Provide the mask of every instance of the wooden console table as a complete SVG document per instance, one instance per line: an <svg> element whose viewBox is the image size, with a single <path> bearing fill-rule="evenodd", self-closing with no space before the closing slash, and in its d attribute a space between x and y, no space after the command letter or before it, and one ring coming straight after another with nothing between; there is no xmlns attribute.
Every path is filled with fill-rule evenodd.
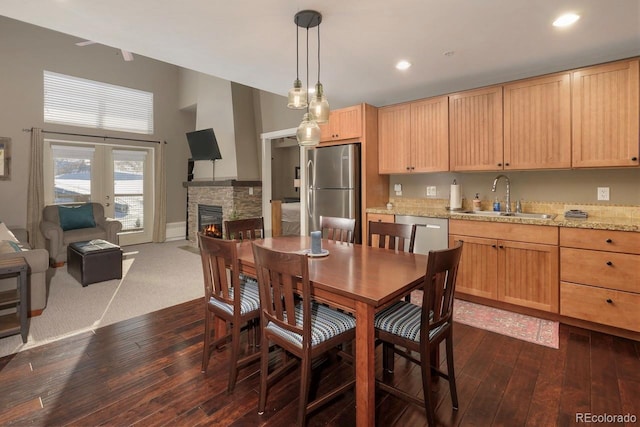
<svg viewBox="0 0 640 427"><path fill-rule="evenodd" d="M17 258L0 260L0 278L5 278L16 277L17 281L15 290L0 291L0 308L4 308L15 305L16 313L11 313L0 316L0 337L4 337L21 333L23 343L27 342L28 331L27 320L28 315L27 298L27 277L28 265L24 258L18 256Z"/></svg>

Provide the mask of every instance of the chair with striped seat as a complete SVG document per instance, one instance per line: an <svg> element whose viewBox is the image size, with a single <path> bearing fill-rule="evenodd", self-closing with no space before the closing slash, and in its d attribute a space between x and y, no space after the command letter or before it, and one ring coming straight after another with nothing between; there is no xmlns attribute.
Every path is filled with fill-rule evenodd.
<svg viewBox="0 0 640 427"><path fill-rule="evenodd" d="M260 355L260 351L248 352L244 357L240 358L240 335L242 326L247 325L250 332L248 338L249 347L253 347L256 343L256 338L258 329L257 324L260 316L259 305L260 307L258 285L256 280L239 274L239 263L237 253L237 241L224 240L199 233L198 236L204 276L205 298L205 327L202 363L202 372L206 373L212 348L225 344L230 338L231 342L231 359L229 365L228 392L233 391L237 378L239 369L258 359ZM214 316L225 321L230 332L222 336L217 336L212 343L211 339Z"/></svg>
<svg viewBox="0 0 640 427"><path fill-rule="evenodd" d="M351 316L312 301L308 261L305 255L275 251L261 246L254 241L253 251L260 292L262 333L260 394L258 412L264 414L268 387L293 366L299 358L301 362L301 373L297 425L305 425L307 414L325 403L352 388L355 382L355 370L352 378L309 403L311 379L312 361L341 344L351 341L355 338L355 319ZM269 373L269 342L283 349L283 363L276 369ZM296 356L288 360L287 354Z"/></svg>
<svg viewBox="0 0 640 427"><path fill-rule="evenodd" d="M453 248L429 252L423 291L422 307L403 300L396 302L375 315L375 335L383 344L383 370L392 373L394 368L394 356L398 354L417 364L421 367L424 400L420 400L413 395L381 381L375 382L380 389L412 403L425 407L429 425L436 425L434 408L435 402L430 389L432 374L448 379L453 409L458 410L458 400L456 388L453 354L452 321L454 296L457 272L462 249L462 242ZM439 370L438 346L444 340L446 344L447 374ZM413 356L412 351L419 353L420 359Z"/></svg>

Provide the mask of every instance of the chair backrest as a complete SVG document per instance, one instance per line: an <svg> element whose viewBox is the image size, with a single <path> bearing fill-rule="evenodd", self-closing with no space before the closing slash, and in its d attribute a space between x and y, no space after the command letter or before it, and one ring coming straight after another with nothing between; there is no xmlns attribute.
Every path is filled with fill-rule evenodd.
<svg viewBox="0 0 640 427"><path fill-rule="evenodd" d="M446 323L451 324L453 312L453 305L458 268L460 259L462 252L462 242L458 242L455 247L441 250L429 251L424 286L422 306L422 325L429 325L429 328L422 328L421 333L421 340L428 340L428 335L429 331L437 328Z"/></svg>
<svg viewBox="0 0 640 427"><path fill-rule="evenodd" d="M264 222L263 217L257 217L255 218L251 218L234 220L224 221L225 234L227 239L234 240L253 240L265 237Z"/></svg>
<svg viewBox="0 0 640 427"><path fill-rule="evenodd" d="M354 243L355 237L355 229L356 219L337 217L320 216L320 226L323 235L326 239L342 242Z"/></svg>
<svg viewBox="0 0 640 427"><path fill-rule="evenodd" d="M369 221L368 232L368 237L367 246L373 246L373 237L377 235L379 248L394 249L402 252L405 251L405 241L409 242L408 252L413 253L414 249L416 229L416 224L405 224L371 221Z"/></svg>
<svg viewBox="0 0 640 427"><path fill-rule="evenodd" d="M311 344L311 296L309 275L308 260L305 255L288 252L281 252L266 248L255 242L252 245L260 295L261 315L262 327L266 327L269 321L284 329L303 336L303 349L308 349ZM298 283L301 283L303 314L302 326L296 325L296 318L300 316L299 310L300 306L296 305L299 293L296 289Z"/></svg>
<svg viewBox="0 0 640 427"><path fill-rule="evenodd" d="M239 282L239 263L237 253L237 241L225 240L208 236L201 232L199 232L198 237L203 270L205 293L205 301L208 302L212 297L227 304L233 305L236 313L240 313L240 291L233 294L239 298L231 298L229 290L233 286ZM230 275L227 275L227 268L230 268Z"/></svg>

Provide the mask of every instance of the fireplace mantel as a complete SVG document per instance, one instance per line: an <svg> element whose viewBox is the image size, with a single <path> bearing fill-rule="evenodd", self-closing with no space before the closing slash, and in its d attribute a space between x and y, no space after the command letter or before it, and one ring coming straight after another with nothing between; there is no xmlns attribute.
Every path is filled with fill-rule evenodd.
<svg viewBox="0 0 640 427"><path fill-rule="evenodd" d="M183 182L183 187L187 188L190 187L262 187L262 181L249 181L227 180L216 180L212 181L206 180L196 180L192 181Z"/></svg>

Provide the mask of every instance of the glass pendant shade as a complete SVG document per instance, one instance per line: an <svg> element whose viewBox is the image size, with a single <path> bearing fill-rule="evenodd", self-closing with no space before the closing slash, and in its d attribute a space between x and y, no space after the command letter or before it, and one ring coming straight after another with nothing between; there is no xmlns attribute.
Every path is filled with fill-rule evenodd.
<svg viewBox="0 0 640 427"><path fill-rule="evenodd" d="M294 87L288 91L288 102L287 107L291 109L302 109L307 107L307 92L305 88L303 88L300 80L296 79L294 82Z"/></svg>
<svg viewBox="0 0 640 427"><path fill-rule="evenodd" d="M297 130L296 137L297 135L297 140L300 146L315 146L319 144L320 140L320 135L321 131L318 125L315 121L310 118L310 113L305 113L302 121Z"/></svg>
<svg viewBox="0 0 640 427"><path fill-rule="evenodd" d="M309 105L309 109L313 119L319 124L323 124L328 122L330 110L328 102L323 92L323 88L321 82L316 85L316 92L313 96L311 101Z"/></svg>

